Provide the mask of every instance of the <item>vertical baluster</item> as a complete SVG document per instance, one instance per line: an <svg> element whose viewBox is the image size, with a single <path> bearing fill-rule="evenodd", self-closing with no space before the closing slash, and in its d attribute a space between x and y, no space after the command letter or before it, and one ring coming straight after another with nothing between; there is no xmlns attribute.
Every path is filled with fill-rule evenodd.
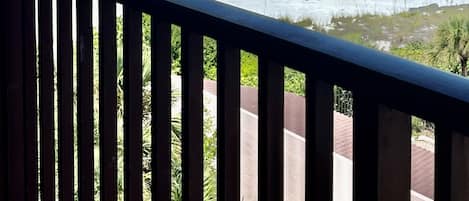
<svg viewBox="0 0 469 201"><path fill-rule="evenodd" d="M4 60L1 68L6 68L3 70L4 76L3 87L5 87L3 104L5 104L4 116L5 120L3 137L6 141L6 149L3 155L8 162L4 166L6 185L6 191L4 196L5 200L24 200L25 196L24 181L24 119L24 107L23 102L24 98L23 89L23 52L22 48L23 44L22 9L22 1L6 1L3 6L5 9L4 13L5 21L2 25L2 29L5 33L2 34L3 43L1 44L4 49Z"/></svg>
<svg viewBox="0 0 469 201"><path fill-rule="evenodd" d="M0 68L0 161L6 161L0 164L0 200L7 200L7 190L8 192L7 185L8 187L7 180L8 176L7 169L8 162L7 153L7 146L6 123L6 115L5 104L6 106L5 99L5 89L4 89L6 85L4 75L5 75L4 68ZM0 65L4 66L4 58L2 53L0 55ZM0 39L4 39L3 32L0 35ZM0 15L1 19L5 19L2 14ZM3 53L5 51L2 49L1 52ZM2 46L3 48L3 40L2 42ZM3 9L2 12L3 14Z"/></svg>
<svg viewBox="0 0 469 201"><path fill-rule="evenodd" d="M100 199L108 201L117 201L117 74L116 25L116 2L113 0L99 0L99 7L99 63L100 78L99 87L99 106L100 116L99 120L100 138Z"/></svg>
<svg viewBox="0 0 469 201"><path fill-rule="evenodd" d="M218 42L217 57L218 64L217 68L217 118L217 166L217 192L218 200L223 201L240 201L240 50L222 42Z"/></svg>
<svg viewBox="0 0 469 201"><path fill-rule="evenodd" d="M25 195L25 200L30 201L38 200L38 152L37 147L38 143L37 138L37 118L37 82L36 46L35 8L35 0L23 0L23 46L24 78L24 108L25 148L25 191L27 192Z"/></svg>
<svg viewBox="0 0 469 201"><path fill-rule="evenodd" d="M259 143L258 147L259 153L259 184L258 200L262 200L279 201L284 199L284 131L283 133L284 123L284 70L282 66L265 58L260 57L259 62L259 111Z"/></svg>
<svg viewBox="0 0 469 201"><path fill-rule="evenodd" d="M315 79L312 75L307 74L306 81L306 167L306 180L305 197L307 201L319 200L328 201L332 201L333 164L333 91L331 85Z"/></svg>
<svg viewBox="0 0 469 201"><path fill-rule="evenodd" d="M58 99L58 132L59 164L58 168L59 178L59 200L74 200L74 183L73 179L74 175L74 150L73 135L74 131L73 124L73 82L72 78L73 70L73 62L72 31L72 0L63 0L57 1L58 21L58 46L57 51L58 55L57 59Z"/></svg>
<svg viewBox="0 0 469 201"><path fill-rule="evenodd" d="M90 200L94 199L94 152L93 154L94 145L93 136L94 136L93 95L93 51L92 18L92 0L77 0L77 32L78 42L77 46L78 54L78 103L77 105L78 121L78 195L80 200Z"/></svg>
<svg viewBox="0 0 469 201"><path fill-rule="evenodd" d="M142 200L142 19L141 13L128 5L124 7L124 154L124 191L125 201L138 201Z"/></svg>
<svg viewBox="0 0 469 201"><path fill-rule="evenodd" d="M435 152L435 201L465 201L469 196L469 153L469 140L468 138L445 127L437 124L435 132L436 141Z"/></svg>
<svg viewBox="0 0 469 201"><path fill-rule="evenodd" d="M0 161L6 161L0 164L0 200L7 200L7 190L8 192L7 185L8 187L7 180L8 176L7 171L8 160L7 155L7 146L6 123L6 109L5 96L6 98L5 91L6 85L5 80L6 68L0 68ZM7 51L3 47L5 37L4 34L6 32L0 32L0 65L5 67L5 61L3 52ZM3 20L7 18L4 17L5 12L4 12L3 8L0 8L0 21L3 25Z"/></svg>
<svg viewBox="0 0 469 201"><path fill-rule="evenodd" d="M469 197L469 138L461 134L456 132L452 132L452 147L451 152L452 150L451 159L451 165L452 169L451 170L452 174L450 178L452 180L450 185L451 187L451 201L467 201Z"/></svg>
<svg viewBox="0 0 469 201"><path fill-rule="evenodd" d="M151 24L152 44L152 61L151 59L152 67L152 133L152 200L167 201L171 201L171 24L157 19L157 16L153 15Z"/></svg>
<svg viewBox="0 0 469 201"><path fill-rule="evenodd" d="M53 52L52 29L52 0L41 0L38 5L39 19L39 54L40 98L40 147L40 152L41 166L40 168L41 200L55 200L55 160L54 137L54 75Z"/></svg>
<svg viewBox="0 0 469 201"><path fill-rule="evenodd" d="M182 71L182 164L183 174L182 178L183 184L183 201L202 201L203 197L203 98L202 94L203 86L203 37L183 27L181 31L182 53L181 57Z"/></svg>
<svg viewBox="0 0 469 201"><path fill-rule="evenodd" d="M452 156L453 138L453 134L450 129L445 128L441 126L437 125L435 129L435 195L435 201L451 201L451 185L452 181L451 177L452 173ZM458 141L453 141L456 143Z"/></svg>
<svg viewBox="0 0 469 201"><path fill-rule="evenodd" d="M400 112L375 103L359 95L354 98L354 124L353 128L354 136L354 165L353 169L354 183L354 200L361 201L393 201L397 200L404 201L410 201L410 186L411 146L410 142L411 128L410 116Z"/></svg>

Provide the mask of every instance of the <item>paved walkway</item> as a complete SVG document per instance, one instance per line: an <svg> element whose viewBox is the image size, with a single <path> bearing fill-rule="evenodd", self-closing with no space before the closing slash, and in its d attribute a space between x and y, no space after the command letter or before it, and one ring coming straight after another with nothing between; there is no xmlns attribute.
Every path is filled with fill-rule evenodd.
<svg viewBox="0 0 469 201"><path fill-rule="evenodd" d="M285 183L285 201L304 201L305 143L304 144L305 122L305 107L304 98L290 93L285 93ZM241 184L242 201L253 201L257 200L257 147L258 143L257 136L257 89L248 87L242 87L241 92ZM352 201L352 194L353 142L352 137L353 123L353 119L334 111L334 201ZM412 201L429 201L433 196L433 154L413 144L412 149L412 189L416 191L410 191ZM213 114L216 114L216 82L206 80L204 84L206 101Z"/></svg>

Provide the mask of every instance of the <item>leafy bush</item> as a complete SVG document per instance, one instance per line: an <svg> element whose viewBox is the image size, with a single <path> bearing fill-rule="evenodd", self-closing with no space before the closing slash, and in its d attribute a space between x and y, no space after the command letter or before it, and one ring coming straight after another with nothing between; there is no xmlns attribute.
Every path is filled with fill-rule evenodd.
<svg viewBox="0 0 469 201"><path fill-rule="evenodd" d="M142 128L143 128L142 138L143 148L143 196L144 200L151 200L151 138L151 33L151 19L149 15L143 15L142 58L143 86L142 90L143 110ZM118 89L117 87L118 133L117 145L118 153L118 182L117 186L118 196L118 200L123 200L123 193L124 189L123 178L123 160L124 153L123 146L124 142L123 135L123 51L123 27L122 18L117 18L117 28L117 71ZM216 133L214 129L213 116L212 118L206 110L204 112L204 140L203 144L204 152L204 200L209 201L216 199ZM172 162L171 160L172 186L172 200L177 201L182 200L182 188L181 145L182 140L181 129L181 116L178 114L172 117L171 124L172 129L171 136ZM172 68L175 73L180 73L180 31L179 27L173 26L172 31L172 54L173 64ZM99 53L98 32L94 31L94 58L95 66L99 65ZM99 161L96 161L95 176L95 199L99 199ZM98 118L95 121L95 155L99 155L99 141ZM95 69L95 94L99 94L98 83L99 83L97 69ZM217 63L213 61L215 53L212 53L216 50L214 46L211 53L207 52L208 55L212 55L212 61L206 64L206 67ZM180 98L180 94L173 92L173 103ZM95 104L95 116L98 116L98 104ZM212 47L214 43L211 43L209 47Z"/></svg>

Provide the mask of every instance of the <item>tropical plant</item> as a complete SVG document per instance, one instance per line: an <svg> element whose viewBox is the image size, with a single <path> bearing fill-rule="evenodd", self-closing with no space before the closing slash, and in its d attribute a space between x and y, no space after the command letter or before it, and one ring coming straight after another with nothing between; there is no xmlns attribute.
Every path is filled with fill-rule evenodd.
<svg viewBox="0 0 469 201"><path fill-rule="evenodd" d="M462 76L467 76L467 64L469 57L469 20L464 18L454 18L449 21L440 25L437 31L435 40L435 44L432 56L435 60L442 56L448 58L449 61L453 61L458 63L460 69L459 72Z"/></svg>
<svg viewBox="0 0 469 201"><path fill-rule="evenodd" d="M142 132L143 182L143 196L144 200L149 200L151 196L151 101L151 19L149 15L143 15L142 22L142 102L143 109L142 120ZM211 201L216 199L216 165L214 165L216 160L216 134L214 128L213 118L207 110L204 110L204 139L203 143L204 153L204 201ZM118 127L117 144L118 168L119 172L123 171L124 156L123 121L123 89L124 85L123 74L123 28L122 17L116 19L117 37L117 104L117 119ZM172 196L172 201L178 201L182 200L182 183L181 150L182 135L181 134L181 117L179 112L172 116L171 123L171 152ZM173 39L172 44L173 73L178 74L180 71L180 28L173 25L172 30ZM97 67L99 63L99 35L96 30L94 33L94 63ZM99 191L100 187L99 176L99 161L95 161L95 199L99 200ZM119 173L117 187L118 195L118 200L123 200L124 183L123 182L123 175ZM96 156L99 156L99 130L95 128L95 143L94 151ZM177 89L173 89L172 96L172 102L174 105L181 96ZM98 72L96 67L95 78L95 95L99 92L98 84L99 86ZM95 104L95 116L98 116L99 111L98 104ZM98 128L98 117L95 120L95 127ZM96 103L100 97L96 96ZM215 43L208 43L212 46Z"/></svg>

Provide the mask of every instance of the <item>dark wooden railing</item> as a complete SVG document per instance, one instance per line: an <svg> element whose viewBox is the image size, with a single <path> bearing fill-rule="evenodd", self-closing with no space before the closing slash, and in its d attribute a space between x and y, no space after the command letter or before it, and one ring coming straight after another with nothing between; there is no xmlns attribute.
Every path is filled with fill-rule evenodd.
<svg viewBox="0 0 469 201"><path fill-rule="evenodd" d="M218 41L218 160L217 196L219 200L240 201L240 93L240 48L259 55L259 200L283 200L283 81L283 69L285 65L306 74L306 200L332 201L333 85L338 85L354 92L354 201L410 201L410 114L436 123L435 182L435 201L468 201L469 191L469 80L392 56L226 5L212 1L152 0L121 0L124 7L124 160L125 200L142 200L142 52L142 34L141 15L144 11L152 16L152 147L152 200L171 200L170 114L171 24L182 26L182 136L183 200L203 200L202 94L203 36L210 36ZM0 104L0 200L39 200L56 200L55 176L54 119L58 113L58 193L60 200L74 200L74 168L78 168L78 200L94 200L94 160L93 68L100 68L99 87L100 184L99 189L101 200L117 201L116 44L116 0L99 0L99 66L93 66L92 0L77 0L77 97L78 167L74 167L73 132L73 80L72 0L58 0L57 81L58 111L54 111L54 80L52 0L40 0L35 14L35 0L7 0L1 5ZM35 35L35 17L38 16L38 39ZM41 178L37 178L39 157Z"/></svg>

